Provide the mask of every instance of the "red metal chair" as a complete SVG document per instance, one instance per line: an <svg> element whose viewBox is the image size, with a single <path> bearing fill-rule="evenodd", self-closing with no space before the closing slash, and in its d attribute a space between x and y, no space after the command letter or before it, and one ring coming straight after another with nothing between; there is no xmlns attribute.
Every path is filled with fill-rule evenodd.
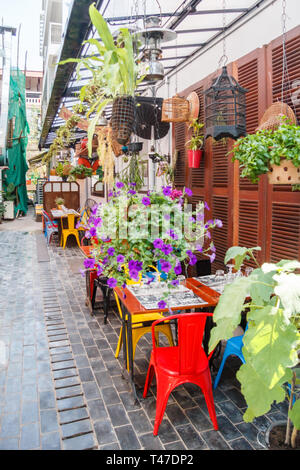
<svg viewBox="0 0 300 470"><path fill-rule="evenodd" d="M196 384L201 388L205 398L209 414L215 430L218 430L218 427L213 397L211 377L209 367L209 360L212 354L207 357L202 345L204 330L207 317L214 315L211 313L204 313L179 314L171 316L155 321L152 325L152 338L153 346L148 371L144 388L143 397L146 398L147 393L154 375L156 375L157 391L156 414L153 435L156 436L165 411L169 396L173 389L178 386L188 382ZM155 338L155 326L164 321L169 321L171 320L177 320L178 324L178 346L170 347L156 347Z"/></svg>

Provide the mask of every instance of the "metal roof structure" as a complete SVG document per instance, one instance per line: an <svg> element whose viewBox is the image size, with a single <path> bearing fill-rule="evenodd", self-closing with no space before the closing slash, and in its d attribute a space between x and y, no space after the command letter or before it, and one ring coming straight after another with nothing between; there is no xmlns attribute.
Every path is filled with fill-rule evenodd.
<svg viewBox="0 0 300 470"><path fill-rule="evenodd" d="M227 30L243 20L252 13L263 7L268 0L147 0L98 0L96 4L97 8L106 20L113 33L121 27L143 29L145 16L160 16L162 27L174 30L177 34L176 40L162 44L162 60L166 77L185 65L184 64L203 49L225 35ZM40 148L49 147L55 136L55 132L64 122L59 116L60 108L64 106L70 109L79 101L77 94L80 89L91 77L91 73L87 70L82 70L79 82L75 70L77 65L71 63L63 66L58 65L56 75L46 116L42 128L40 142ZM60 60L71 58L88 56L91 52L89 43L82 46L83 39L94 38L99 39L94 27L89 21L88 8L91 2L90 0L74 0L61 52ZM139 93L144 93L150 85L142 83L139 87Z"/></svg>

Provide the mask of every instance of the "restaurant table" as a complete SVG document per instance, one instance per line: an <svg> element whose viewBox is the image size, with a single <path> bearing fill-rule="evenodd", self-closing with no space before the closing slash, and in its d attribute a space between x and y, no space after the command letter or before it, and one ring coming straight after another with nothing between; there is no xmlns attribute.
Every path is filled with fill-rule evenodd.
<svg viewBox="0 0 300 470"><path fill-rule="evenodd" d="M171 310L174 313L179 311L184 314L185 311L193 310L202 311L207 311L217 305L220 295L220 294L209 287L204 285L198 280L194 278L188 278L181 282L181 283L204 301L202 304L188 305L177 305L170 308L164 308L146 309L131 291L130 287L123 290L118 287L114 288L115 293L117 294L120 301L122 312L122 322L123 332L127 332L123 336L123 358L124 362L123 373L123 377L127 379L130 384L136 401L138 401L138 398L134 381L133 347L132 342L132 320L134 315L141 314L147 315L159 312L166 315L166 321ZM142 326L150 326L153 322L144 322ZM206 350L208 346L208 341L207 339ZM127 357L127 349L128 351L128 360ZM209 325L210 329L213 325Z"/></svg>
<svg viewBox="0 0 300 470"><path fill-rule="evenodd" d="M74 214L75 216L75 220L77 219L76 218L80 217L80 213L73 209L69 209L65 207L62 208L64 209L51 209L51 213L54 220L58 220L58 232L59 240L61 240L61 236L62 230L64 227L64 220L68 218L68 214ZM76 221L75 224L76 226Z"/></svg>

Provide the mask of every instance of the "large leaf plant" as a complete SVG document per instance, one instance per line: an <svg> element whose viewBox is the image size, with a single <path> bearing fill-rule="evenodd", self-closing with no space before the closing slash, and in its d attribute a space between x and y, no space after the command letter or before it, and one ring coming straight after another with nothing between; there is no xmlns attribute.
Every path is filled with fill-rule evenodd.
<svg viewBox="0 0 300 470"><path fill-rule="evenodd" d="M300 322L300 275L295 273L300 267L300 262L293 260L282 260L276 264L265 263L260 267L253 253L260 247L249 248L235 246L228 250L225 257L225 264L234 259L237 271L246 258L254 260L257 267L248 277L239 277L233 283L226 285L223 293L214 312L214 321L217 325L212 329L209 347L211 352L220 341L229 339L241 320L241 312L247 312L247 320L248 328L245 333L243 341L243 353L245 361L237 373L237 378L241 384L241 389L247 404L247 409L244 415L244 421L249 422L269 411L273 402L282 402L286 397L286 384L296 384L299 376ZM290 437L288 431L291 419L294 426L292 445L295 440L295 434L300 428L300 399L294 401L294 392L290 398L289 414L286 439L288 445Z"/></svg>
<svg viewBox="0 0 300 470"><path fill-rule="evenodd" d="M93 3L89 8L89 13L91 20L99 35L101 42L94 38L89 39L83 42L83 45L87 43L95 48L96 53L87 57L77 59L71 58L59 63L62 64L76 61L78 78L80 78L80 68L83 66L92 73L92 77L89 83L81 88L79 97L83 103L86 99L90 103L90 107L87 113L87 118L93 116L90 122L88 132L88 145L89 155L92 155L92 140L98 120L106 106L114 100L118 95L128 95L133 96L138 85L144 78L138 78L139 74L137 65L135 59L132 36L127 28L121 28L119 35L115 40L106 22ZM91 90L93 90L95 98L91 97Z"/></svg>

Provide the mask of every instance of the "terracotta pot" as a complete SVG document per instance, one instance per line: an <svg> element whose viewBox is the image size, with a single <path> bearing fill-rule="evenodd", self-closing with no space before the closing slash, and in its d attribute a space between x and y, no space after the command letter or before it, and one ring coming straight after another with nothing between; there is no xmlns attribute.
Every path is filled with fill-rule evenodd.
<svg viewBox="0 0 300 470"><path fill-rule="evenodd" d="M268 173L268 180L270 184L283 184L287 185L300 184L300 167L295 167L291 161L283 158L281 161L280 165L271 165L270 170Z"/></svg>
<svg viewBox="0 0 300 470"><path fill-rule="evenodd" d="M50 175L55 176L56 176L56 170L55 169L51 169L50 171Z"/></svg>
<svg viewBox="0 0 300 470"><path fill-rule="evenodd" d="M189 168L199 168L203 152L202 150L188 150L188 160Z"/></svg>

